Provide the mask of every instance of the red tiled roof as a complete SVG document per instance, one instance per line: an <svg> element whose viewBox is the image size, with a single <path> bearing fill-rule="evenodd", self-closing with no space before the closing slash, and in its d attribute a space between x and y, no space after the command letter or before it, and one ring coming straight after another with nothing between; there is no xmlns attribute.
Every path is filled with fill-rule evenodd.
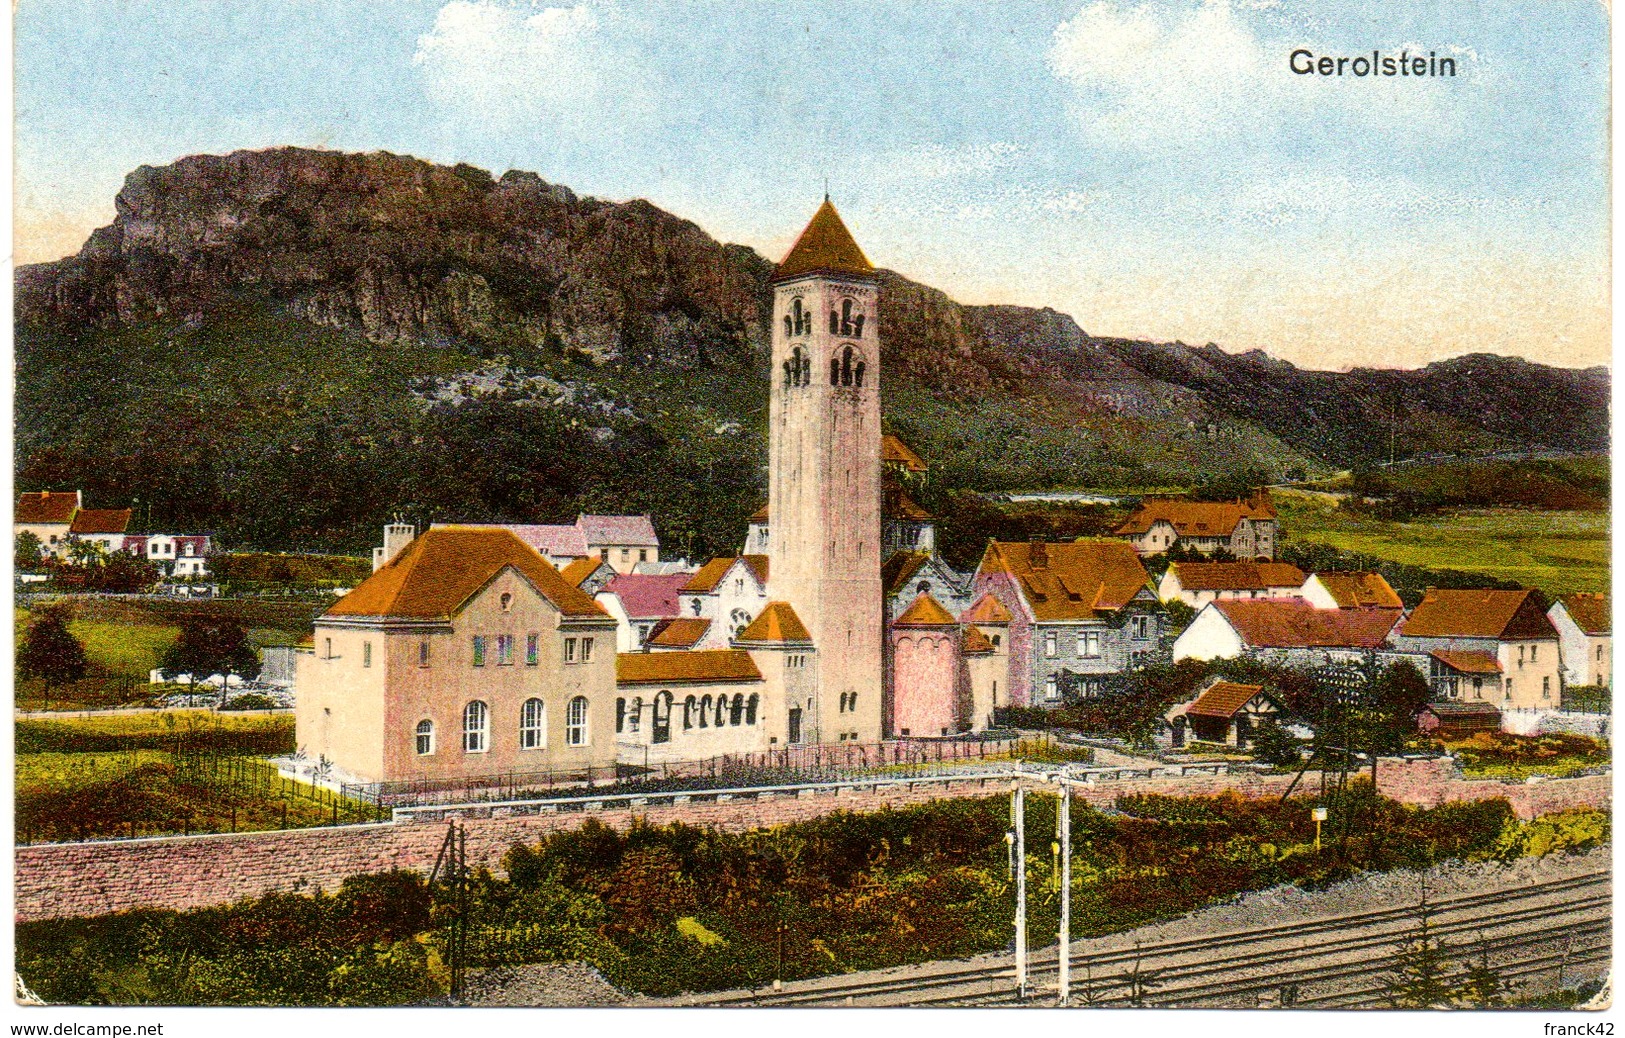
<svg viewBox="0 0 1625 1038"><path fill-rule="evenodd" d="M892 554L882 566L882 584L888 597L898 593L931 557L927 553L899 551Z"/></svg>
<svg viewBox="0 0 1625 1038"><path fill-rule="evenodd" d="M1146 588L1148 576L1133 547L1119 540L1081 540L1069 543L990 542L978 572L1005 572L1016 579L1036 619L1041 621L1054 620L1092 619L1125 606Z"/></svg>
<svg viewBox="0 0 1625 1038"><path fill-rule="evenodd" d="M913 521L931 521L934 517L910 498L900 487L888 486L883 493L882 509L884 518L891 519L901 519Z"/></svg>
<svg viewBox="0 0 1625 1038"><path fill-rule="evenodd" d="M767 503L763 503L755 512L751 514L748 521L752 523L765 523L769 521L769 507Z"/></svg>
<svg viewBox="0 0 1625 1038"><path fill-rule="evenodd" d="M1265 590L1273 588L1301 587L1306 576L1298 567L1284 563L1232 562L1174 562L1170 567L1175 573L1181 587L1186 590Z"/></svg>
<svg viewBox="0 0 1625 1038"><path fill-rule="evenodd" d="M658 539L649 515L623 516L593 515L578 515L576 525L589 545L658 546Z"/></svg>
<svg viewBox="0 0 1625 1038"><path fill-rule="evenodd" d="M1158 520L1170 522L1180 537L1229 537L1242 519L1276 519L1277 514L1266 493L1251 501L1219 502L1204 502L1157 498L1145 501L1129 519L1115 531L1119 535L1138 535L1147 533Z"/></svg>
<svg viewBox="0 0 1625 1038"><path fill-rule="evenodd" d="M1256 696L1263 692L1262 686L1234 683L1222 680L1215 683L1197 697L1185 711L1186 715L1194 715L1221 718L1231 718Z"/></svg>
<svg viewBox="0 0 1625 1038"><path fill-rule="evenodd" d="M100 509L96 510L80 509L74 514L70 529L70 534L122 534L127 530L131 516L131 509Z"/></svg>
<svg viewBox="0 0 1625 1038"><path fill-rule="evenodd" d="M988 636L975 626L969 626L964 629L961 654L980 654L993 653L995 649Z"/></svg>
<svg viewBox="0 0 1625 1038"><path fill-rule="evenodd" d="M739 682L759 682L763 677L748 652L741 649L639 653L621 653L616 656L617 683L622 685Z"/></svg>
<svg viewBox="0 0 1625 1038"><path fill-rule="evenodd" d="M15 516L16 523L43 524L69 523L80 505L80 491L43 491L20 494Z"/></svg>
<svg viewBox="0 0 1625 1038"><path fill-rule="evenodd" d="M737 562L743 560L759 584L766 586L768 571L768 555L746 555L713 558L696 572L688 576L686 583L679 589L682 593L704 594L713 591Z"/></svg>
<svg viewBox="0 0 1625 1038"><path fill-rule="evenodd" d="M893 434L886 434L882 436L881 449L881 458L883 462L896 464L912 472L924 472L928 470L926 462L903 441Z"/></svg>
<svg viewBox="0 0 1625 1038"><path fill-rule="evenodd" d="M511 532L529 546L546 556L561 558L581 558L589 554L585 537L576 525L501 524L436 524L430 528L489 529L503 529Z"/></svg>
<svg viewBox="0 0 1625 1038"><path fill-rule="evenodd" d="M778 281L813 272L825 272L870 275L874 268L850 234L832 203L826 198L774 273L772 280Z"/></svg>
<svg viewBox="0 0 1625 1038"><path fill-rule="evenodd" d="M996 596L987 593L977 600L961 617L962 622L988 624L1007 624L1012 620L1012 614Z"/></svg>
<svg viewBox="0 0 1625 1038"><path fill-rule="evenodd" d="M1321 610L1300 599L1264 599L1260 600L1219 600L1208 606L1219 611L1248 645L1256 647L1328 647L1379 648L1401 615L1401 610L1379 608L1340 610Z"/></svg>
<svg viewBox="0 0 1625 1038"><path fill-rule="evenodd" d="M1557 638L1556 631L1547 617L1538 592L1526 590L1464 589L1428 589L1421 601L1406 620L1398 633L1408 637L1545 638Z"/></svg>
<svg viewBox="0 0 1625 1038"><path fill-rule="evenodd" d="M503 528L435 525L421 535L327 611L326 616L359 616L422 619L449 619L461 610L466 602L502 570L510 566L517 570L540 594L564 615L602 617L609 615L590 596L565 582L557 569L511 531Z"/></svg>
<svg viewBox="0 0 1625 1038"><path fill-rule="evenodd" d="M893 622L893 627L930 626L954 626L957 622L952 615L934 598L928 593L921 592L907 610Z"/></svg>
<svg viewBox="0 0 1625 1038"><path fill-rule="evenodd" d="M1359 571L1337 572L1333 571L1314 574L1340 608L1375 606L1391 608L1401 608L1403 603L1397 594L1381 574L1373 571Z"/></svg>
<svg viewBox="0 0 1625 1038"><path fill-rule="evenodd" d="M602 560L595 556L586 556L571 560L562 570L561 574L568 584L579 589L585 581L602 566L606 565Z"/></svg>
<svg viewBox="0 0 1625 1038"><path fill-rule="evenodd" d="M653 627L647 642L648 646L673 649L688 649L703 640L712 623L709 619L687 617L662 620Z"/></svg>
<svg viewBox="0 0 1625 1038"><path fill-rule="evenodd" d="M741 643L781 644L790 643L811 643L812 637L791 606L784 602L770 602L763 611L735 640Z"/></svg>
<svg viewBox="0 0 1625 1038"><path fill-rule="evenodd" d="M1501 674L1503 671L1496 657L1487 653L1468 651L1455 651L1442 650L1430 652L1430 656L1460 673L1477 674Z"/></svg>
<svg viewBox="0 0 1625 1038"><path fill-rule="evenodd" d="M679 614L679 593L690 578L690 574L679 573L666 575L619 574L609 580L601 591L618 597L630 618L639 619L675 617Z"/></svg>
<svg viewBox="0 0 1625 1038"><path fill-rule="evenodd" d="M1588 634L1606 634L1611 632L1611 617L1608 597L1602 593L1591 592L1572 594L1560 597L1560 601L1579 628Z"/></svg>

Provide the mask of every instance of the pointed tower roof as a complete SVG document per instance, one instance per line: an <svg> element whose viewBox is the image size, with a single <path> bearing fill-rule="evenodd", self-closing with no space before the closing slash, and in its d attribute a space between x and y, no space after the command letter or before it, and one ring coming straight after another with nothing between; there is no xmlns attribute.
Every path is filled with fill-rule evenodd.
<svg viewBox="0 0 1625 1038"><path fill-rule="evenodd" d="M735 640L741 643L811 643L812 637L789 603L776 601L768 603L764 610Z"/></svg>
<svg viewBox="0 0 1625 1038"><path fill-rule="evenodd" d="M962 622L971 623L1006 624L1011 623L1012 615L999 599L989 593L985 593L962 617Z"/></svg>
<svg viewBox="0 0 1625 1038"><path fill-rule="evenodd" d="M954 626L956 622L951 614L928 593L922 592L905 612L894 621L893 627L924 626Z"/></svg>
<svg viewBox="0 0 1625 1038"><path fill-rule="evenodd" d="M780 281L815 272L871 276L874 269L844 224L833 204L826 198L779 266L771 280Z"/></svg>

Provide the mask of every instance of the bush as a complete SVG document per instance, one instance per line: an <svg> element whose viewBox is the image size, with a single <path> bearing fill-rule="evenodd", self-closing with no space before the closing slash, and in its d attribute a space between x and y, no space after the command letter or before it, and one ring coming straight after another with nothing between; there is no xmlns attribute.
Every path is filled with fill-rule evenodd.
<svg viewBox="0 0 1625 1038"><path fill-rule="evenodd" d="M256 693L248 693L231 698L221 709L227 711L243 711L273 709L277 707L276 702L264 695Z"/></svg>
<svg viewBox="0 0 1625 1038"><path fill-rule="evenodd" d="M1609 813L1589 808L1580 808L1539 817L1527 822L1508 819L1495 846L1494 856L1500 860L1509 861L1521 857L1541 857L1556 853L1577 853L1610 843L1611 821Z"/></svg>

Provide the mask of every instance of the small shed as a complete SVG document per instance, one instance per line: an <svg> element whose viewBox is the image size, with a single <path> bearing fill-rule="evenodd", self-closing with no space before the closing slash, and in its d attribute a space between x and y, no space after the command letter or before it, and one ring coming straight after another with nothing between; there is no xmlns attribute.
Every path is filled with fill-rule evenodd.
<svg viewBox="0 0 1625 1038"><path fill-rule="evenodd" d="M1501 726L1501 711L1496 707L1486 703L1441 701L1427 704L1417 715L1418 729L1435 738L1446 740L1464 739L1482 731L1499 731Z"/></svg>
<svg viewBox="0 0 1625 1038"><path fill-rule="evenodd" d="M1211 684L1193 699L1170 710L1166 716L1173 733L1173 746L1182 747L1188 739L1231 745L1244 749L1250 744L1252 734L1261 723L1278 721L1287 713L1280 702L1258 685L1241 684L1220 679Z"/></svg>

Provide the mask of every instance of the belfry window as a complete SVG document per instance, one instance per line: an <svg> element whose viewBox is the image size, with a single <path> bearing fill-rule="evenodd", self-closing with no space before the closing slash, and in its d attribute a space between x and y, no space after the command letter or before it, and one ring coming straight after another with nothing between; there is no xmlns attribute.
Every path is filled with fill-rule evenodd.
<svg viewBox="0 0 1625 1038"><path fill-rule="evenodd" d="M835 386L840 384L840 362L839 358L832 357L830 361L830 385Z"/></svg>
<svg viewBox="0 0 1625 1038"><path fill-rule="evenodd" d="M846 347L842 354L840 368L840 385L845 386L852 385L854 350L850 347Z"/></svg>

